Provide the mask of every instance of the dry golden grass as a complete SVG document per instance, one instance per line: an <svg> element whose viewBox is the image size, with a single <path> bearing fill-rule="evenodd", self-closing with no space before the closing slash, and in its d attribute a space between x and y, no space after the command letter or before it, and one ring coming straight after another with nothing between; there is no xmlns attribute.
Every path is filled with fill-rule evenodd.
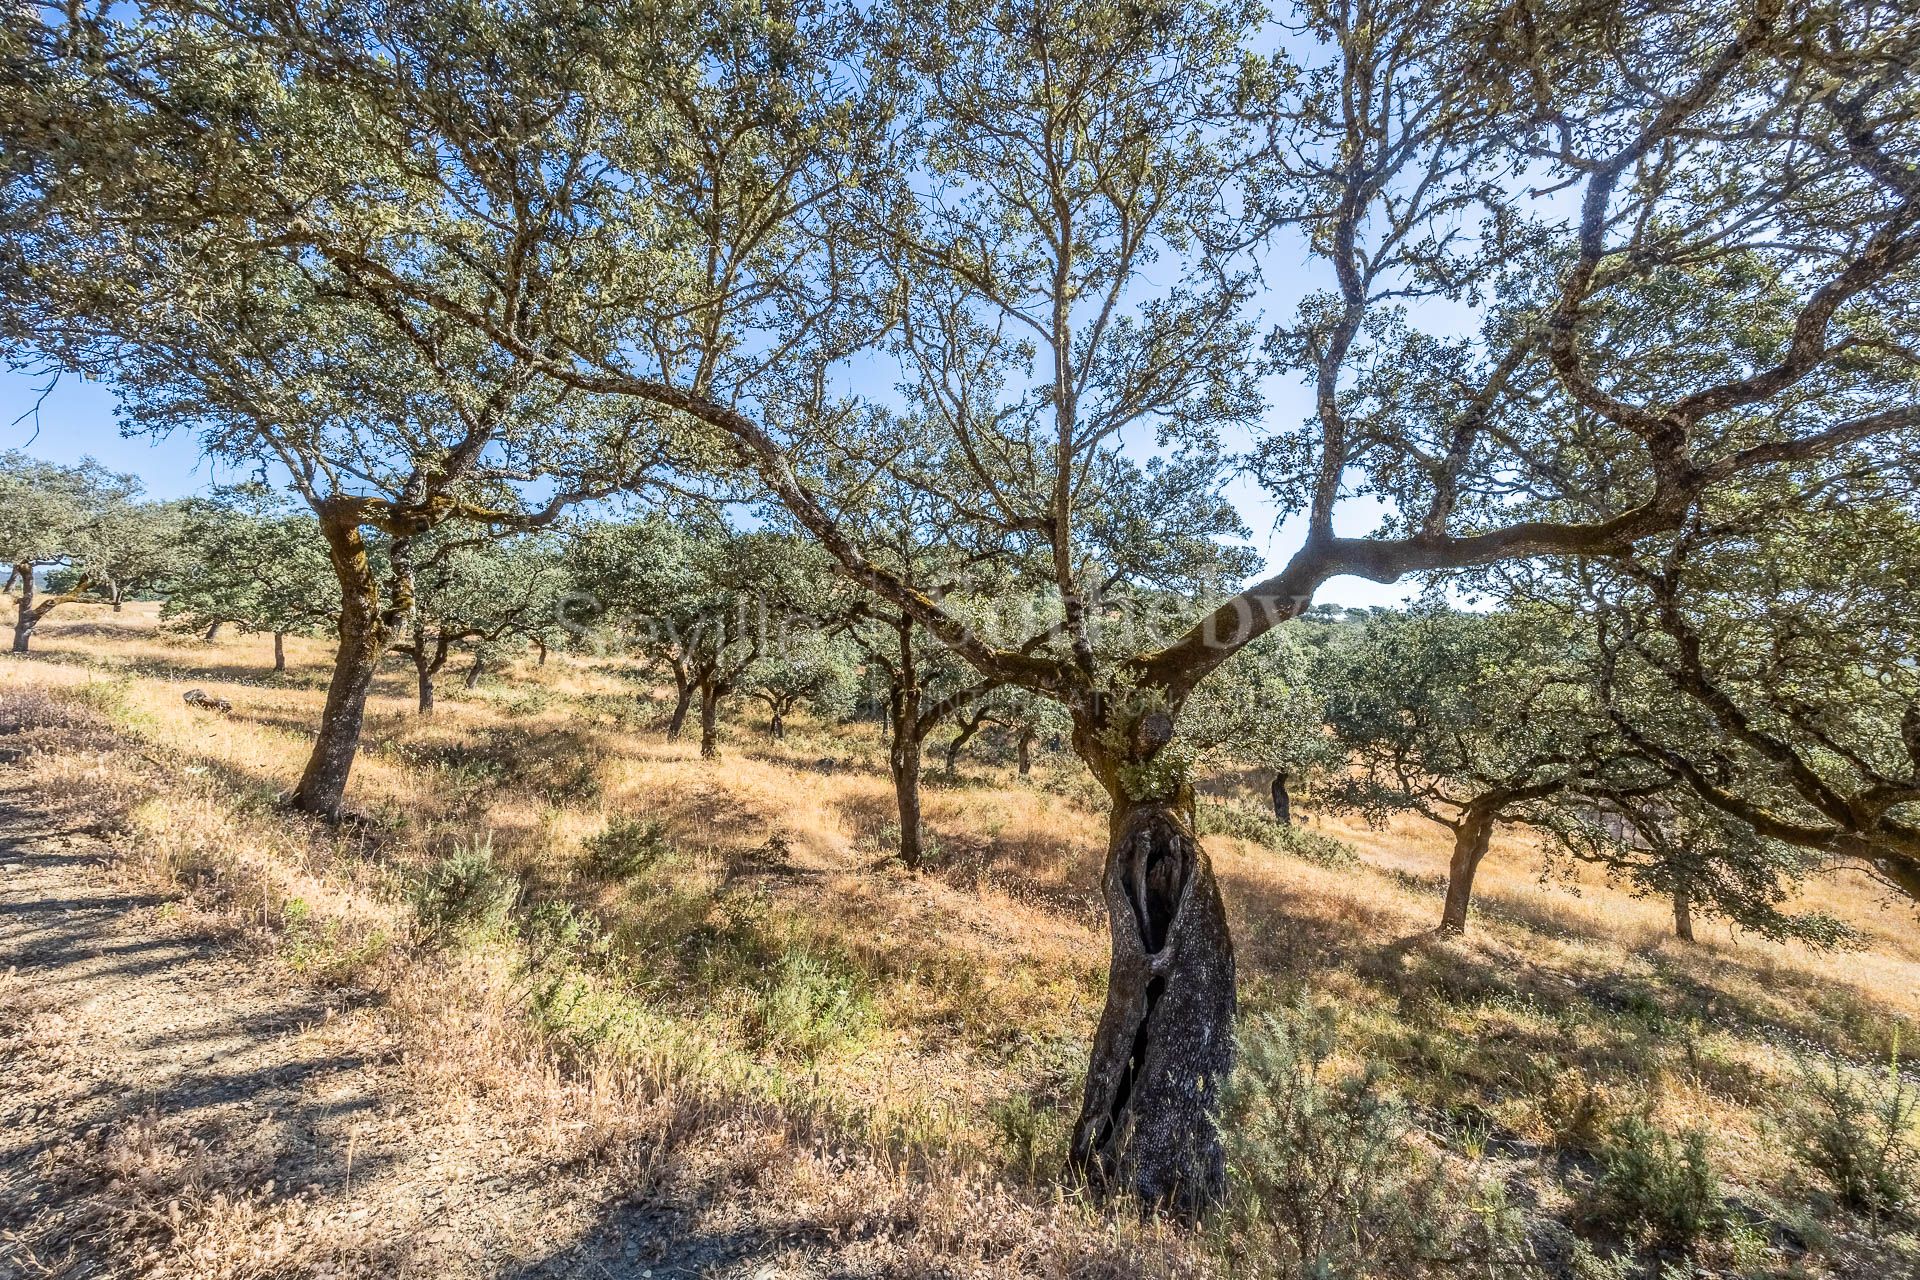
<svg viewBox="0 0 1920 1280"><path fill-rule="evenodd" d="M272 673L270 637L186 637L159 630L149 605L119 613L75 606L42 624L33 660L0 663L0 695L34 686L95 707L139 744L135 762L109 747L53 753L34 765L47 800L115 826L146 875L189 888L293 964L383 991L421 1077L448 1096L482 1097L539 1127L568 1160L623 1160L624 1177L651 1179L689 1127L735 1126L784 1194L839 1232L876 1213L897 1245L890 1260L968 1257L989 1269L1066 1275L1040 1253L1083 1249L1100 1221L1046 1207L1103 981L1106 941L1094 891L1105 832L1071 761L1043 761L1033 779L963 761L964 783L929 783L926 812L939 866L918 877L884 866L892 797L872 727L795 726L784 743L769 742L744 702L726 724L721 761L660 737L658 702L615 662L557 655L542 669L522 661L468 693L448 680L433 718L414 716L411 669L390 662L377 685L349 800L366 820L330 830L275 807L301 767L331 654L319 640L290 638L288 673ZM1920 1024L1920 933L1913 910L1853 872L1810 881L1802 899L1855 927L1863 947L1834 954L1703 925L1697 945L1672 941L1664 905L1630 897L1590 868L1544 883L1526 833L1505 832L1480 873L1473 933L1458 942L1432 936L1447 851L1440 829L1412 818L1377 829L1315 812L1305 797L1306 823L1354 848L1357 865L1332 869L1222 836L1208 839L1232 915L1247 1006L1282 1006L1303 988L1340 1010L1347 1055L1378 1061L1446 1149L1476 1124L1544 1151L1579 1142L1610 1116L1647 1108L1662 1124L1711 1130L1717 1164L1742 1194L1788 1198L1806 1179L1781 1153L1779 1110L1806 1049L1870 1063ZM479 847L532 896L574 905L605 940L599 957L530 971L519 942L428 952L400 945L415 926L408 896L448 854ZM632 881L592 870L593 841L619 822L657 823L669 855ZM1195 1265L1196 1240L1121 1232L1137 1266L1173 1273ZM1546 1159L1505 1174L1550 1212L1567 1199ZM1036 1117L1021 1169L1000 1116L1011 1100ZM232 701L231 716L187 708L180 694L193 687ZM1001 1220L982 1223L981 1195Z"/></svg>

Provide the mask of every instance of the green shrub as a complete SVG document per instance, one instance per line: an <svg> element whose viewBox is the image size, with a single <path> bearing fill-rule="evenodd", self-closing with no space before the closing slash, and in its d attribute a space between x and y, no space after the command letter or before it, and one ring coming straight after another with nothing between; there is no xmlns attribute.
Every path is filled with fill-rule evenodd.
<svg viewBox="0 0 1920 1280"><path fill-rule="evenodd" d="M1374 1068L1336 1079L1330 1067L1335 1041L1332 1015L1302 1002L1278 1016L1259 1017L1240 1039L1240 1064L1223 1096L1222 1117L1230 1180L1229 1204L1214 1225L1220 1248L1256 1274L1329 1280L1378 1276L1413 1277L1459 1271L1470 1261L1492 1262L1516 1249L1517 1221L1497 1183L1476 1186L1465 1196L1440 1165L1413 1146L1405 1107L1380 1092Z"/></svg>
<svg viewBox="0 0 1920 1280"><path fill-rule="evenodd" d="M1352 865L1357 858L1350 847L1338 839L1304 827L1280 824L1271 815L1238 802L1204 802L1197 809L1198 835L1220 834L1246 840L1271 850L1289 854L1324 866L1337 867Z"/></svg>
<svg viewBox="0 0 1920 1280"><path fill-rule="evenodd" d="M877 1012L856 971L833 957L796 945L783 952L775 963L767 984L759 993L751 1018L764 1046L786 1051L809 1060L836 1046L862 1039L877 1025Z"/></svg>
<svg viewBox="0 0 1920 1280"><path fill-rule="evenodd" d="M499 932L509 917L519 893L517 882L495 865L490 835L468 845L462 844L429 871L414 894L415 917L422 941L429 945L441 945L464 938Z"/></svg>
<svg viewBox="0 0 1920 1280"><path fill-rule="evenodd" d="M1913 1201L1920 1178L1920 1154L1911 1135L1920 1114L1920 1088L1902 1077L1897 1036L1885 1071L1856 1072L1835 1061L1820 1067L1802 1062L1794 1126L1796 1153L1826 1184L1840 1204L1877 1222L1881 1217L1900 1212Z"/></svg>
<svg viewBox="0 0 1920 1280"><path fill-rule="evenodd" d="M1672 1135L1639 1115L1630 1115L1612 1125L1596 1154L1602 1167L1585 1205L1588 1221L1655 1244L1687 1249L1722 1232L1728 1219L1718 1180L1708 1156L1705 1132L1695 1129Z"/></svg>
<svg viewBox="0 0 1920 1280"><path fill-rule="evenodd" d="M587 871L594 875L612 881L630 880L651 871L669 858L674 851L665 823L659 820L616 816L602 832L587 840L583 846Z"/></svg>

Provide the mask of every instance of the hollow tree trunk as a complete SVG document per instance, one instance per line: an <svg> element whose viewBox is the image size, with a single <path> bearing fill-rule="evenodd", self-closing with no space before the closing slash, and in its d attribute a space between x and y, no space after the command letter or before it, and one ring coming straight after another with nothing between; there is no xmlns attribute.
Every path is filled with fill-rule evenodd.
<svg viewBox="0 0 1920 1280"><path fill-rule="evenodd" d="M274 672L285 672L287 668L284 640L287 633L283 630L278 630L273 633L274 649Z"/></svg>
<svg viewBox="0 0 1920 1280"><path fill-rule="evenodd" d="M1271 787L1272 806L1275 820L1282 825L1290 825L1290 795L1288 789L1288 772L1280 769L1276 774Z"/></svg>
<svg viewBox="0 0 1920 1280"><path fill-rule="evenodd" d="M216 640L223 625L222 621L216 620L210 624L204 633L203 640L207 642L212 642Z"/></svg>
<svg viewBox="0 0 1920 1280"><path fill-rule="evenodd" d="M1031 771L1031 749L1034 736L1031 731L1022 729L1017 739L1017 767L1019 776L1029 776Z"/></svg>
<svg viewBox="0 0 1920 1280"><path fill-rule="evenodd" d="M366 699L390 630L379 612L379 588L367 558L364 541L354 520L322 511L321 524L329 546L330 559L342 589L336 659L313 748L290 802L295 809L332 818L339 815L363 727Z"/></svg>
<svg viewBox="0 0 1920 1280"><path fill-rule="evenodd" d="M1450 859L1447 886L1440 929L1442 933L1457 934L1464 932L1467 922L1474 880L1478 867L1486 854L1497 819L1497 813L1492 807L1470 807L1455 831L1454 850Z"/></svg>
<svg viewBox="0 0 1920 1280"><path fill-rule="evenodd" d="M1673 919L1676 939L1690 943L1695 941L1691 912L1690 887L1685 876L1675 876L1672 894Z"/></svg>
<svg viewBox="0 0 1920 1280"><path fill-rule="evenodd" d="M1082 1110L1073 1134L1071 1160L1097 1190L1130 1192L1144 1203L1193 1218L1220 1197L1226 1171L1215 1118L1220 1089L1232 1068L1236 991L1234 959L1224 905L1208 859L1185 819L1183 801L1115 799L1110 822L1110 844L1102 880L1112 946L1106 1005L1096 1030Z"/></svg>
<svg viewBox="0 0 1920 1280"><path fill-rule="evenodd" d="M702 684L699 690L700 700L701 756L704 760L717 758L717 707L720 695L718 690L711 684Z"/></svg>
<svg viewBox="0 0 1920 1280"><path fill-rule="evenodd" d="M676 671L676 700L666 728L666 740L675 741L681 736L695 690L693 683Z"/></svg>
<svg viewBox="0 0 1920 1280"><path fill-rule="evenodd" d="M22 584L22 591L17 603L17 611L12 642L12 652L18 654L28 653L32 634L38 621L38 615L35 608L35 593L34 570L32 565L15 566L14 572Z"/></svg>

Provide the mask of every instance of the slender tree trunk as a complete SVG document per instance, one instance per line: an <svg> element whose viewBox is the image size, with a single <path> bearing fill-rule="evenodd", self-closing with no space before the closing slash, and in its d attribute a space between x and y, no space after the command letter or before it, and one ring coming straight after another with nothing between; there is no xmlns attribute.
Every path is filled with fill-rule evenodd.
<svg viewBox="0 0 1920 1280"><path fill-rule="evenodd" d="M287 633L283 630L276 630L273 635L274 647L274 671L278 673L285 672L287 666L284 642Z"/></svg>
<svg viewBox="0 0 1920 1280"><path fill-rule="evenodd" d="M889 765L895 789L899 830L899 856L903 864L911 870L918 870L924 861L924 832L920 785L922 744L911 721L903 723L896 721L892 728L892 740L889 753Z"/></svg>
<svg viewBox="0 0 1920 1280"><path fill-rule="evenodd" d="M770 717L769 730L771 738L777 741L784 740L785 725L783 709L778 702L770 703Z"/></svg>
<svg viewBox="0 0 1920 1280"><path fill-rule="evenodd" d="M949 774L956 773L959 754L976 734L985 722L985 712L978 715L970 715L962 718L955 736L949 742L945 751L945 771Z"/></svg>
<svg viewBox="0 0 1920 1280"><path fill-rule="evenodd" d="M717 757L717 706L721 695L716 686L709 682L703 682L699 688L700 702L701 758L710 760Z"/></svg>
<svg viewBox="0 0 1920 1280"><path fill-rule="evenodd" d="M207 642L212 642L216 640L223 625L222 621L216 620L210 624L203 635L203 639Z"/></svg>
<svg viewBox="0 0 1920 1280"><path fill-rule="evenodd" d="M414 652L412 657L416 671L417 689L417 715L431 716L435 709L434 672L431 660L426 651L424 639L416 634Z"/></svg>
<svg viewBox="0 0 1920 1280"><path fill-rule="evenodd" d="M1288 774L1286 770L1278 770L1272 783L1271 792L1272 803L1275 820L1282 825L1290 825L1291 802L1288 787Z"/></svg>
<svg viewBox="0 0 1920 1280"><path fill-rule="evenodd" d="M548 644L544 639L536 638L535 643L538 655L537 665L542 668L547 665L548 653Z"/></svg>
<svg viewBox="0 0 1920 1280"><path fill-rule="evenodd" d="M465 676L464 687L470 690L476 688L483 672L484 659L480 653L476 652L471 665Z"/></svg>
<svg viewBox="0 0 1920 1280"><path fill-rule="evenodd" d="M1475 874L1487 851L1497 820L1497 810L1491 806L1471 806L1455 831L1454 850L1450 860L1448 880L1440 929L1446 934L1461 934L1466 928Z"/></svg>
<svg viewBox="0 0 1920 1280"><path fill-rule="evenodd" d="M1676 939L1690 943L1695 941L1691 911L1690 886L1685 876L1676 875L1673 885L1672 898L1673 918Z"/></svg>
<svg viewBox="0 0 1920 1280"><path fill-rule="evenodd" d="M115 613L123 612L123 590L117 583L110 588L111 611Z"/></svg>
<svg viewBox="0 0 1920 1280"><path fill-rule="evenodd" d="M1102 880L1112 945L1106 1004L1095 1035L1082 1110L1073 1134L1071 1160L1097 1190L1130 1192L1144 1203L1196 1218L1224 1189L1225 1167L1215 1119L1220 1089L1232 1069L1236 984L1233 951L1222 899L1207 857L1186 820L1183 798L1136 802L1118 794L1110 816L1110 844Z"/></svg>
<svg viewBox="0 0 1920 1280"><path fill-rule="evenodd" d="M295 809L332 818L340 814L364 722L366 699L389 634L388 624L380 614L378 585L367 558L364 541L354 518L321 511L322 530L328 541L330 558L343 591L338 627L339 642L333 671L311 755L290 801ZM411 589L403 583L400 590L410 608ZM404 558L396 547L395 556L404 565ZM405 575L405 567L397 567L396 575Z"/></svg>
<svg viewBox="0 0 1920 1280"><path fill-rule="evenodd" d="M1016 746L1018 775L1023 776L1031 775L1031 749L1034 736L1030 729L1022 729L1019 733Z"/></svg>
<svg viewBox="0 0 1920 1280"><path fill-rule="evenodd" d="M667 724L666 737L667 741L675 741L681 736L695 690L693 682L680 671L675 671L676 699L674 708Z"/></svg>
<svg viewBox="0 0 1920 1280"><path fill-rule="evenodd" d="M15 565L14 573L21 583L22 589L17 604L17 611L11 651L19 655L29 652L30 639L38 621L35 605L34 565Z"/></svg>

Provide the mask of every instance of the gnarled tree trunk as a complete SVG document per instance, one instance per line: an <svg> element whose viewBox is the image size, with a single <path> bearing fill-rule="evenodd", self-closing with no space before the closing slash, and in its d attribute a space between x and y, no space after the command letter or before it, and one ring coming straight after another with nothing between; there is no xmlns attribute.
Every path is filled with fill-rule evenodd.
<svg viewBox="0 0 1920 1280"><path fill-rule="evenodd" d="M1107 1001L1095 1036L1082 1111L1072 1139L1071 1161L1098 1190L1131 1192L1144 1203L1193 1218L1218 1199L1224 1189L1225 1167L1215 1117L1220 1092L1232 1068L1236 982L1233 952L1223 902L1208 859L1187 822L1180 799L1140 802L1116 796L1111 816L1109 850L1102 879L1112 944Z"/></svg>
<svg viewBox="0 0 1920 1280"><path fill-rule="evenodd" d="M332 818L340 815L346 788L363 727L366 699L391 629L381 613L379 588L366 554L364 541L355 518L324 510L319 514L334 570L342 588L336 660L310 758L290 800L294 808ZM410 610L412 602L403 549L397 543L394 552L396 580L395 611Z"/></svg>
<svg viewBox="0 0 1920 1280"><path fill-rule="evenodd" d="M717 705L723 693L711 682L703 682L699 688L700 704L701 758L712 759L717 757Z"/></svg>
<svg viewBox="0 0 1920 1280"><path fill-rule="evenodd" d="M210 624L203 635L203 640L207 642L212 642L216 640L224 623L222 621L216 620Z"/></svg>
<svg viewBox="0 0 1920 1280"><path fill-rule="evenodd" d="M684 674L676 669L675 675L676 685L676 698L674 708L667 723L665 736L668 741L676 741L682 734L695 690L694 683Z"/></svg>
<svg viewBox="0 0 1920 1280"><path fill-rule="evenodd" d="M1450 859L1448 880L1440 929L1442 933L1459 934L1466 928L1475 874L1487 851L1497 820L1497 811L1493 806L1470 806L1455 832L1454 850Z"/></svg>
<svg viewBox="0 0 1920 1280"><path fill-rule="evenodd" d="M21 583L22 589L17 604L17 611L12 642L12 652L18 654L28 653L32 634L38 621L38 616L35 606L35 594L34 567L29 564L14 567L14 573Z"/></svg>

